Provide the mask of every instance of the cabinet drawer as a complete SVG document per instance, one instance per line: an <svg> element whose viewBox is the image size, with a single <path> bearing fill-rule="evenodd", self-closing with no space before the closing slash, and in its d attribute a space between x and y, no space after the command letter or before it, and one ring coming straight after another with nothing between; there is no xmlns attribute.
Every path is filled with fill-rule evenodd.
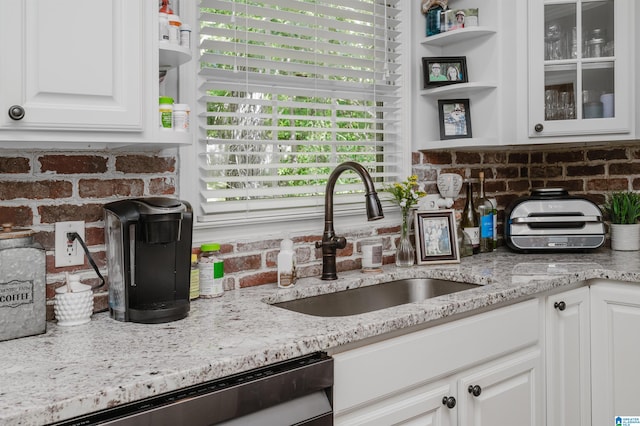
<svg viewBox="0 0 640 426"><path fill-rule="evenodd" d="M465 368L534 344L539 341L539 313L538 300L531 300L441 325L334 355L335 364L334 409L336 413L377 398L394 393L404 388L435 379Z"/></svg>

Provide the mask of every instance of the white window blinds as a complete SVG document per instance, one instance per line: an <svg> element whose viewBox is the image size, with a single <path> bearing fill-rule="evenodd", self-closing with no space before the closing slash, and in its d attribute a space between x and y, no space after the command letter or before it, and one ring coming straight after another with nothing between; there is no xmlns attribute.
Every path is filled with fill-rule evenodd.
<svg viewBox="0 0 640 426"><path fill-rule="evenodd" d="M402 157L399 118L400 105L399 14L400 0L201 0L200 115L199 168L202 215L198 220L229 223L272 218L318 216L323 213L325 184L335 166L345 161L356 161L367 167L380 193L385 182L397 180ZM334 202L337 211L364 209L363 185L356 173L344 172L337 183Z"/></svg>

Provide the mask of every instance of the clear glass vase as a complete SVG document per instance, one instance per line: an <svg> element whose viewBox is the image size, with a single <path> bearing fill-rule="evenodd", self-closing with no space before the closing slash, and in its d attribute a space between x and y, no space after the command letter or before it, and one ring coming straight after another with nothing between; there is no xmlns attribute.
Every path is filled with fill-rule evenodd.
<svg viewBox="0 0 640 426"><path fill-rule="evenodd" d="M413 220L413 210L409 209L406 211L403 210L403 220L402 222L400 239L397 246L396 253L396 266L403 267L413 266L415 261L415 250L410 239L410 231Z"/></svg>

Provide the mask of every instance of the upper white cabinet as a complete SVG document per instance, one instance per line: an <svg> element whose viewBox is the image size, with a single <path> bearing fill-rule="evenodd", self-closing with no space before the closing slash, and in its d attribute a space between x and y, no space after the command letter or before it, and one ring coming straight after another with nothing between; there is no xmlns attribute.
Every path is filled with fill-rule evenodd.
<svg viewBox="0 0 640 426"><path fill-rule="evenodd" d="M417 11L413 16L412 93L413 150L457 148L479 148L491 146L573 142L631 140L637 138L639 121L636 107L640 104L634 71L640 60L637 54L636 26L640 13L640 4L632 0L530 0L526 1L498 0L459 0L449 6L456 9L479 8L479 26L450 31L429 37L425 37L425 17ZM464 56L467 62L468 83L425 89L421 57ZM441 140L438 100L469 99L471 137Z"/></svg>
<svg viewBox="0 0 640 426"><path fill-rule="evenodd" d="M158 108L160 61L158 35L158 3L146 1L108 0L64 0L53 2L45 0L8 0L0 2L0 115L0 144L6 148L97 147L116 144L172 144L191 143L188 133L170 134L159 129ZM178 65L191 59L189 49L170 52L172 64ZM176 78L175 87L182 83Z"/></svg>
<svg viewBox="0 0 640 426"><path fill-rule="evenodd" d="M123 0L66 0L62 3L43 0L10 0L0 3L0 62L0 84L2 88L2 111L0 125L4 129L51 130L141 131L143 127L142 102L144 94L140 83L143 78L143 37L141 23L143 12L142 3ZM10 117L9 109L13 104L24 111L24 117Z"/></svg>
<svg viewBox="0 0 640 426"><path fill-rule="evenodd" d="M414 77L412 83L413 92L412 113L414 150L466 147L477 147L498 145L512 141L509 135L514 133L517 112L512 88L517 83L511 56L516 49L516 6L518 2L499 0L460 0L449 4L452 9L478 9L478 26L469 26L426 37L426 17L420 13L418 7L413 15L414 43L412 66ZM466 61L468 82L425 88L422 57L464 57ZM445 124L440 122L438 100L469 100L469 108L466 117L471 137L441 139L440 128Z"/></svg>
<svg viewBox="0 0 640 426"><path fill-rule="evenodd" d="M528 0L528 68L529 76L527 137L540 138L556 137L551 141L571 141L576 135L583 141L585 135L592 135L599 140L608 139L628 139L634 137L633 105L635 105L635 83L632 78L633 74L635 39L634 5L632 0L582 0L552 1Z"/></svg>

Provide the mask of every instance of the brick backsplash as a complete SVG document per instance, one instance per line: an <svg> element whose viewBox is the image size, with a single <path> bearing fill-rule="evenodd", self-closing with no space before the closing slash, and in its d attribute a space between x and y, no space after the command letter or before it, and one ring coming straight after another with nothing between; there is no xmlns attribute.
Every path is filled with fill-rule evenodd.
<svg viewBox="0 0 640 426"><path fill-rule="evenodd" d="M54 260L54 222L83 220L85 224L85 239L94 260L102 272L106 273L106 259L104 247L103 204L123 198L150 196L173 196L177 194L176 152L172 149L169 153L161 152L134 153L130 152L60 152L50 153L37 151L29 152L0 151L0 223L12 223L18 227L29 227L37 231L35 238L46 250L47 318L51 319L53 315L52 303L56 288L64 284L65 272L80 273L83 282L92 285L98 285L100 281L85 257L85 265L61 268L56 268ZM95 311L107 309L107 287L96 291L95 302Z"/></svg>
<svg viewBox="0 0 640 426"><path fill-rule="evenodd" d="M36 239L45 247L47 258L47 279L48 319L52 319L52 301L56 287L63 285L64 271L80 273L85 283L97 284L98 280L87 261L82 267L54 268L54 222L80 219L86 222L86 241L94 259L102 271L106 273L102 205L117 199L146 196L179 196L177 189L178 171L176 153L167 151L138 153L111 151L107 152L58 152L54 153L1 151L0 159L0 221L37 230ZM514 198L527 194L532 187L565 187L573 194L585 196L598 204L603 204L607 192L617 190L640 190L640 149L633 143L624 144L536 146L517 147L512 150L451 150L416 152L412 154L413 169L426 193L435 193L438 173L451 172L476 179L480 170L485 172L487 193L498 200L500 224L504 219L504 209ZM220 241L222 256L225 261L225 288L230 289L275 283L280 239L236 242ZM375 227L373 222L346 234L349 243L345 249L338 251L337 268L339 272L361 268L359 245L362 240L375 236L383 239L385 264L392 263L400 226ZM317 234L293 236L300 277L319 276L321 272L321 250L315 248L315 242L322 239L319 229ZM107 290L103 288L96 295L96 311L107 309ZM458 210L464 206L464 193L453 204Z"/></svg>

